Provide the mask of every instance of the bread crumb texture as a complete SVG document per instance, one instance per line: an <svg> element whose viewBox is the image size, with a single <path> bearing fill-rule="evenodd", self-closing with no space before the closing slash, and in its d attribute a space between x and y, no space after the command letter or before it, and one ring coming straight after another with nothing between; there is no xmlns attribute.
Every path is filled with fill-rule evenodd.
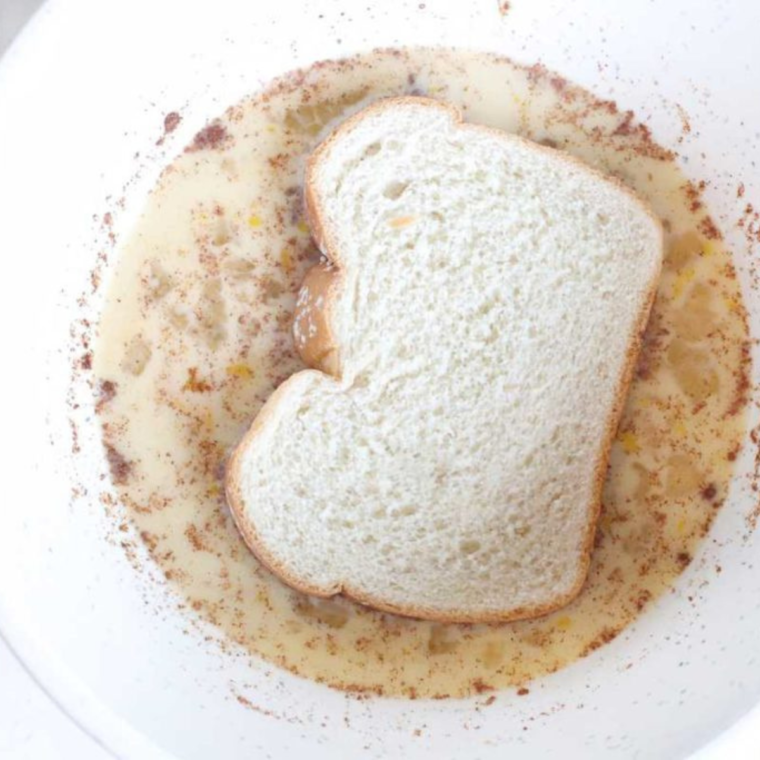
<svg viewBox="0 0 760 760"><path fill-rule="evenodd" d="M585 578L608 448L661 265L662 235L659 221L626 187L559 153L501 132L463 124L457 111L428 98L389 99L362 111L318 148L305 179L313 228L321 228L325 254L340 268L334 274L341 286L330 293L330 327L340 358L340 380L313 371L296 375L269 401L236 453L227 480L237 521L257 555L296 588L326 595L341 592L382 609L447 621L509 620L544 613L568 602ZM305 332L296 319L296 339L316 340L314 309L309 305ZM306 298L324 298L306 285Z"/></svg>

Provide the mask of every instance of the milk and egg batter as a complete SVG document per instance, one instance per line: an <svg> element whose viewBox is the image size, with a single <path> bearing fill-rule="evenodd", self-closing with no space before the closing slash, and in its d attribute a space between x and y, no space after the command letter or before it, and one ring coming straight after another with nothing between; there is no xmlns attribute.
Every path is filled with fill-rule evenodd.
<svg viewBox="0 0 760 760"><path fill-rule="evenodd" d="M699 199L699 190L682 176L672 156L626 113L538 67L525 68L489 55L422 50L380 51L344 61L323 63L275 81L266 91L234 106L205 128L161 176L134 231L121 248L100 324L94 368L100 382L103 435L115 485L128 513L154 558L185 603L250 652L289 670L336 687L393 695L451 697L519 684L566 666L612 639L673 583L699 547L725 494L743 433L748 354L746 317L731 261ZM330 124L374 98L399 93L423 94L460 104L468 120L496 126L563 149L620 178L650 202L667 230L668 253L643 351L613 449L591 570L583 593L567 607L541 619L501 625L445 625L384 615L342 599L316 600L290 590L260 566L240 539L223 498L223 461L276 385L301 367L290 334L295 295L305 272L318 258L300 202L303 160Z"/></svg>

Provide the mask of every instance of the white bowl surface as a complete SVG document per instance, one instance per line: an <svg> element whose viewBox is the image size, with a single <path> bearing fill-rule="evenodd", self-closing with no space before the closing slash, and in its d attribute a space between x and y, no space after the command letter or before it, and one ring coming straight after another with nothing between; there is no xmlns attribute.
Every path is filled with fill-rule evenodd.
<svg viewBox="0 0 760 760"><path fill-rule="evenodd" d="M6 267L0 299L5 411L4 506L0 513L0 630L31 670L66 710L119 756L134 758L364 757L667 758L685 757L712 740L760 701L760 532L748 529L747 516L758 501L749 484L757 446L744 447L730 498L698 556L673 590L619 638L576 665L534 684L527 698L504 694L488 709L474 709L480 700L444 701L358 700L238 656L227 656L203 638L203 624L187 629L186 613L172 612L163 587L133 570L119 546L108 542L109 521L97 497L104 468L91 401L83 393L78 413L81 453L73 463L67 397L70 381L70 324L104 235L93 217L124 196L119 228L127 229L162 166L205 121L287 69L381 45L444 44L501 52L524 62L538 61L644 117L660 143L673 144L682 130L678 103L689 115L693 131L679 148L690 176L710 179L706 197L737 257L755 335L760 335L760 293L752 287L752 252L736 223L747 202L760 202L760 87L759 4L735 1L725 3L514 0L504 16L494 0L361 3L336 0L190 3L144 0L115 4L84 0L57 0L46 5L0 64L0 246ZM760 742L760 715L756 712L706 753L737 758L748 741ZM164 114L181 107L183 124L163 147L155 147ZM88 496L71 500L72 487L87 489ZM260 710L248 708L234 696L240 693ZM746 183L745 197L737 198L738 181Z"/></svg>

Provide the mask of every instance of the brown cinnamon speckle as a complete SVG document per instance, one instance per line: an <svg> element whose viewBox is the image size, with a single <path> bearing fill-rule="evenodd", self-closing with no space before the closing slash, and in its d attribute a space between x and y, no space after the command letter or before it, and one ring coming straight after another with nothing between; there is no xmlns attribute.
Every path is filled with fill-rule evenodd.
<svg viewBox="0 0 760 760"><path fill-rule="evenodd" d="M226 127L218 120L211 123L198 132L195 136L190 146L186 147L186 152L191 152L203 150L218 150L225 146L229 141L230 137Z"/></svg>
<svg viewBox="0 0 760 760"><path fill-rule="evenodd" d="M113 482L117 485L125 485L132 472L132 465L113 445L106 443L105 446L107 461Z"/></svg>
<svg viewBox="0 0 760 760"><path fill-rule="evenodd" d="M703 235L709 240L720 240L722 236L716 225L709 216L705 216L699 223L698 228Z"/></svg>
<svg viewBox="0 0 760 760"><path fill-rule="evenodd" d="M478 678L473 680L471 685L473 690L476 694L482 694L487 692L494 691L494 687L486 682L481 678Z"/></svg>
<svg viewBox="0 0 760 760"><path fill-rule="evenodd" d="M679 552L676 556L676 560L683 570L690 564L692 560L692 556L687 552Z"/></svg>
<svg viewBox="0 0 760 760"><path fill-rule="evenodd" d="M181 117L179 113L175 111L167 113L164 119L164 130L165 134L169 134L174 131L181 121Z"/></svg>
<svg viewBox="0 0 760 760"><path fill-rule="evenodd" d="M716 497L717 491L714 484L710 483L704 487L701 491L702 498L708 501L711 501Z"/></svg>
<svg viewBox="0 0 760 760"><path fill-rule="evenodd" d="M188 377L182 389L193 393L203 393L210 392L213 388L212 384L202 379L198 375L198 367L192 367L188 369Z"/></svg>
<svg viewBox="0 0 760 760"><path fill-rule="evenodd" d="M108 380L104 380L100 382L96 404L96 412L102 412L104 407L116 396L117 390L117 385L115 382Z"/></svg>
<svg viewBox="0 0 760 760"><path fill-rule="evenodd" d="M580 656L584 657L591 653L602 646L610 642L619 635L620 631L609 627L603 629L598 636L587 645Z"/></svg>
<svg viewBox="0 0 760 760"><path fill-rule="evenodd" d="M200 552L203 551L209 551L209 549L196 525L190 524L185 531L185 535L190 543L194 551Z"/></svg>

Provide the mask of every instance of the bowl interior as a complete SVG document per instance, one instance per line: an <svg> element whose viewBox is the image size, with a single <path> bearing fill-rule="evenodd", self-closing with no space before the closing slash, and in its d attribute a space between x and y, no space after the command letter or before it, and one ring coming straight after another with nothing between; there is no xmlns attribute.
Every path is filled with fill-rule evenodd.
<svg viewBox="0 0 760 760"><path fill-rule="evenodd" d="M77 304L99 252L109 253L107 234L93 217L118 204L117 233L129 227L162 166L207 119L294 66L381 46L442 44L500 52L525 62L540 61L599 94L613 98L645 119L660 142L678 148L688 175L710 180L705 196L736 258L754 333L760 335L760 309L750 236L737 223L760 190L751 173L760 156L760 102L750 66L760 12L749 3L699 8L683 0L659 7L637 2L614 6L593 0L580 7L559 2L515 3L503 13L495 0L468 3L392 2L370 7L330 0L268 4L216 3L213 11L140 1L114 8L82 0L50 3L0 65L0 198L7 212L0 228L0 247L12 262L1 300L8 426L13 437L5 468L6 508L0 511L0 629L54 696L108 745L126 756L198 758L289 755L398 757L503 756L505 746L520 748L523 757L681 757L709 741L760 700L757 631L760 627L760 575L752 569L760 542L753 525L755 446L750 441L740 456L732 491L700 553L673 590L618 639L575 665L536 683L525 698L505 692L486 708L483 698L444 702L358 699L291 676L234 650L220 651L214 631L188 616L141 555L131 558L148 568L136 573L103 501L105 469L90 392L83 383L71 388L71 362L81 351L81 319L97 315L100 293L87 293L85 309ZM165 112L182 108L183 124L163 145L156 146ZM681 143L683 112L687 113L692 130Z"/></svg>

